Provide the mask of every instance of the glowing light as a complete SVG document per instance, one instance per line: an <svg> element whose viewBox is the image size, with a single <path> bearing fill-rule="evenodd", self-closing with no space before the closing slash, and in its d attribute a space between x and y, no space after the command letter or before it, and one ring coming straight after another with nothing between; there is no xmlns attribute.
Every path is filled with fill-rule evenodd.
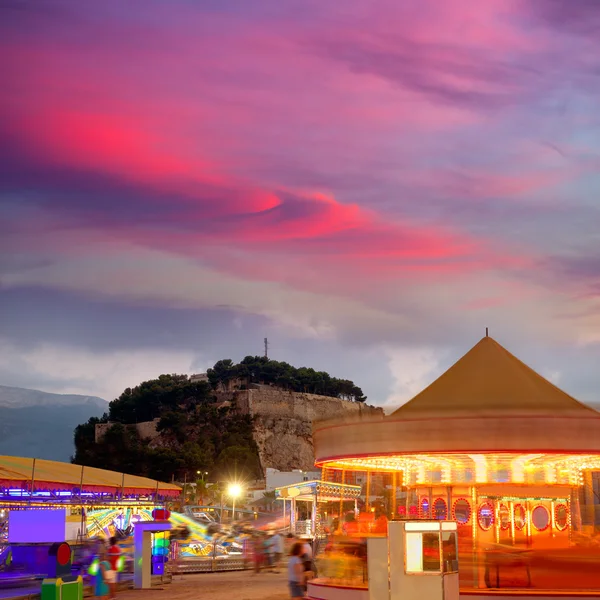
<svg viewBox="0 0 600 600"><path fill-rule="evenodd" d="M475 468L475 479L476 483L486 483L488 480L487 472L488 468L486 456L482 455L477 455L468 455L473 460Z"/></svg>
<svg viewBox="0 0 600 600"><path fill-rule="evenodd" d="M236 483L233 483L229 485L228 490L228 494L231 498L235 498L239 497L242 493L242 486Z"/></svg>
<svg viewBox="0 0 600 600"><path fill-rule="evenodd" d="M422 540L422 536L420 533L406 532L405 536L406 542L406 572L423 572Z"/></svg>
<svg viewBox="0 0 600 600"><path fill-rule="evenodd" d="M512 483L525 483L526 477L526 473L528 474L535 470L535 466L529 462L536 459L543 455L537 454L532 454L526 455L519 456L511 460Z"/></svg>
<svg viewBox="0 0 600 600"><path fill-rule="evenodd" d="M401 472L406 486L429 486L438 483L448 485L497 483L537 484L579 486L584 484L584 472L600 470L600 455L540 454L492 454L434 454L404 455L380 457L379 456L355 458L349 457L344 459L328 462L327 467L330 473L337 470L354 471L387 472Z"/></svg>
<svg viewBox="0 0 600 600"><path fill-rule="evenodd" d="M94 559L91 563L88 569L88 574L92 576L96 576L98 574L99 568L99 559Z"/></svg>
<svg viewBox="0 0 600 600"><path fill-rule="evenodd" d="M126 561L124 556L119 556L116 562L116 570L119 572L123 572L125 568Z"/></svg>

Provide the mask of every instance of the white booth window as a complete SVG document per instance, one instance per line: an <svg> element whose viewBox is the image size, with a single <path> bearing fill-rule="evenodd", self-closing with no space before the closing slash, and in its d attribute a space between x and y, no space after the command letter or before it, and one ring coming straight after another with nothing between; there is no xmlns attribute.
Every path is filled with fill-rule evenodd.
<svg viewBox="0 0 600 600"><path fill-rule="evenodd" d="M413 522L404 524L405 538L405 570L407 574L427 574L454 573L458 572L458 547L457 522Z"/></svg>
<svg viewBox="0 0 600 600"><path fill-rule="evenodd" d="M406 573L439 573L441 569L440 544L440 535L439 528L437 532L406 532Z"/></svg>
<svg viewBox="0 0 600 600"><path fill-rule="evenodd" d="M443 572L445 573L458 572L458 541L456 532L448 531L442 531L442 541L443 563Z"/></svg>

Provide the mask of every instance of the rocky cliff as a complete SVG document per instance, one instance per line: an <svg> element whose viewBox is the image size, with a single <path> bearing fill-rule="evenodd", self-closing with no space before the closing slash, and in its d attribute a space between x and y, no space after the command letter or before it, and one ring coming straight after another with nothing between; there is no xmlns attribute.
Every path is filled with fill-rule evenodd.
<svg viewBox="0 0 600 600"><path fill-rule="evenodd" d="M260 386L256 389L242 390L218 393L220 402L234 406L237 411L253 417L253 435L259 451L259 456L263 472L268 466L285 472L294 469L310 470L314 465L314 457L312 437L312 422L319 421L370 418L382 418L384 413L382 408L369 406L362 403L343 400L326 396L289 392L267 386ZM161 436L156 430L157 420L130 425L136 428L141 437L150 440L150 447L163 446ZM95 425L96 443L102 438L112 423Z"/></svg>
<svg viewBox="0 0 600 600"><path fill-rule="evenodd" d="M270 467L285 471L293 469L310 470L314 465L314 455L312 439L312 425L313 421L339 420L383 417L384 413L382 408L369 406L362 403L354 402L318 395L289 392L271 388L263 388L233 392L233 399L239 411L252 415L254 422L254 438L257 444L263 469Z"/></svg>

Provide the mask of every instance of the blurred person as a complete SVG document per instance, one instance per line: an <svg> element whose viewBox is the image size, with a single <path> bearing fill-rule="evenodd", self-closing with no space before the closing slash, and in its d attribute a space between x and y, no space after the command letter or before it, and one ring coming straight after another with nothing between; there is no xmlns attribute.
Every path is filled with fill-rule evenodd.
<svg viewBox="0 0 600 600"><path fill-rule="evenodd" d="M300 542L302 544L303 550L302 555L304 558L304 560L312 560L313 556L313 551L312 546L310 542L310 539L306 538L302 538L301 537Z"/></svg>
<svg viewBox="0 0 600 600"><path fill-rule="evenodd" d="M358 534L359 528L354 512L351 512L345 515L345 522L342 528L342 530L346 535L351 536Z"/></svg>
<svg viewBox="0 0 600 600"><path fill-rule="evenodd" d="M360 513L358 517L358 527L360 533L370 533L373 525L373 514L365 511Z"/></svg>
<svg viewBox="0 0 600 600"><path fill-rule="evenodd" d="M305 538L302 542L302 552L301 556L304 563L306 573L309 573L316 577L316 567L314 563L313 556L313 550L312 545L310 539Z"/></svg>
<svg viewBox="0 0 600 600"><path fill-rule="evenodd" d="M82 576L86 577L88 573L90 566L96 557L97 555L96 542L92 539L85 542L84 541L84 545L81 562L81 570Z"/></svg>
<svg viewBox="0 0 600 600"><path fill-rule="evenodd" d="M95 596L98 599L108 598L110 590L109 586L111 578L111 573L110 564L107 559L107 551L105 545L99 548L98 558L99 562L98 566L98 570L95 576L94 588Z"/></svg>
<svg viewBox="0 0 600 600"><path fill-rule="evenodd" d="M262 541L259 535L255 534L253 537L253 544L252 544L254 564L255 574L260 573L264 563L264 550Z"/></svg>
<svg viewBox="0 0 600 600"><path fill-rule="evenodd" d="M248 570L253 563L253 556L254 552L253 547L253 539L252 532L243 538L242 545L242 550L244 561L244 568Z"/></svg>
<svg viewBox="0 0 600 600"><path fill-rule="evenodd" d="M274 572L274 555L273 534L272 532L269 532L264 540L264 548L265 552L266 564L268 568L271 572Z"/></svg>
<svg viewBox="0 0 600 600"><path fill-rule="evenodd" d="M273 553L273 572L278 573L281 571L279 571L283 557L284 551L284 542L283 538L280 533L276 531L271 538L271 546Z"/></svg>
<svg viewBox="0 0 600 600"><path fill-rule="evenodd" d="M381 508L377 508L375 512L375 519L373 524L372 533L377 534L387 534L388 526L388 519L384 512Z"/></svg>
<svg viewBox="0 0 600 600"><path fill-rule="evenodd" d="M288 583L291 598L300 598L305 597L305 566L302 558L302 554L304 550L302 542L296 542L292 547L288 564Z"/></svg>
<svg viewBox="0 0 600 600"><path fill-rule="evenodd" d="M270 540L268 534L263 534L261 540L262 549L263 563L264 566L270 569L271 564L270 549Z"/></svg>
<svg viewBox="0 0 600 600"><path fill-rule="evenodd" d="M113 536L109 541L109 546L107 554L108 556L108 561L110 565L110 569L114 574L112 582L109 582L110 594L110 599L115 599L116 597L118 577L118 563L122 552L120 548L117 544L117 538Z"/></svg>
<svg viewBox="0 0 600 600"><path fill-rule="evenodd" d="M334 534L336 534L339 532L340 526L340 519L336 517L336 518L333 519L332 523L332 527L331 527Z"/></svg>

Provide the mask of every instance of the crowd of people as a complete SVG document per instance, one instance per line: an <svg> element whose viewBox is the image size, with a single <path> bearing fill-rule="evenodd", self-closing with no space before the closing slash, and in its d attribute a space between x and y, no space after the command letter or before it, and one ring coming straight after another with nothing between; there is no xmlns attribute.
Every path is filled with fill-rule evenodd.
<svg viewBox="0 0 600 600"><path fill-rule="evenodd" d="M287 563L288 586L290 591L291 598L300 598L305 596L308 580L315 576L316 570L313 558L313 549L309 539L297 539L291 533L284 537L281 533L274 531L266 532L254 531L248 541L245 552L247 560L252 562L246 566L252 566L255 575L263 572L280 573L287 546L289 550L289 559Z"/></svg>
<svg viewBox="0 0 600 600"><path fill-rule="evenodd" d="M316 575L312 544L309 539L299 539L290 534L285 536L276 531L264 532L255 529L248 538L244 550L248 568L252 568L255 575L262 572L281 573L285 555L290 554L287 564L288 584L291 598L305 597L308 581ZM90 541L83 566L86 575L90 575L95 598L103 600L114 600L117 596L117 586L120 569L119 561L124 556L116 538L112 537L108 540L97 539Z"/></svg>
<svg viewBox="0 0 600 600"><path fill-rule="evenodd" d="M285 544L283 536L279 532L273 531L266 533L259 531L254 531L249 540L249 545L247 555L247 559L252 560L255 574L264 571L268 571L278 573L281 566L281 562L285 552Z"/></svg>

